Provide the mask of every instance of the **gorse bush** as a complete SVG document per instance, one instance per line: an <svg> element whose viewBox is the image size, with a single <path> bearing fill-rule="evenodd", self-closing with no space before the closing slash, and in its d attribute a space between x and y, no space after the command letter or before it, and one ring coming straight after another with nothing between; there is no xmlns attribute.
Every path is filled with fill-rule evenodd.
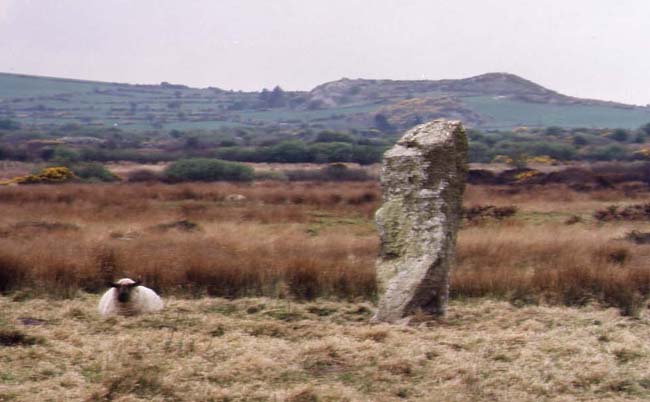
<svg viewBox="0 0 650 402"><path fill-rule="evenodd" d="M36 173L18 177L5 181L0 181L0 184L6 185L7 184L53 184L66 182L77 178L69 168L61 166L56 167L50 167L42 169Z"/></svg>
<svg viewBox="0 0 650 402"><path fill-rule="evenodd" d="M22 184L54 184L67 182L80 179L89 182L111 182L120 180L120 178L108 170L102 165L98 163L81 163L67 166L62 166L48 167L29 175L14 178L5 182L0 182L0 184L9 184L13 183Z"/></svg>
<svg viewBox="0 0 650 402"><path fill-rule="evenodd" d="M224 161L216 159L198 158L181 160L173 163L165 169L163 173L165 180L170 182L199 181L209 182L214 181L252 181L254 177L254 172L252 168L238 163Z"/></svg>

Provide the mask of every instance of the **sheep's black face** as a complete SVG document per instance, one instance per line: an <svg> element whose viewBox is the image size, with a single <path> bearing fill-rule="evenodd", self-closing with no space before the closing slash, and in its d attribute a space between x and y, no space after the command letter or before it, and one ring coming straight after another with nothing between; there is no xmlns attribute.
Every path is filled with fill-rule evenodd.
<svg viewBox="0 0 650 402"><path fill-rule="evenodd" d="M116 289L117 293L117 298L118 302L122 303L126 303L130 301L132 291L135 287L139 286L139 282L134 283L125 284L117 283L113 283L112 286Z"/></svg>
<svg viewBox="0 0 650 402"><path fill-rule="evenodd" d="M123 287L118 288L118 294L117 298L119 302L125 303L129 301L130 297L130 292L132 288L129 286L130 287L125 286L121 286Z"/></svg>

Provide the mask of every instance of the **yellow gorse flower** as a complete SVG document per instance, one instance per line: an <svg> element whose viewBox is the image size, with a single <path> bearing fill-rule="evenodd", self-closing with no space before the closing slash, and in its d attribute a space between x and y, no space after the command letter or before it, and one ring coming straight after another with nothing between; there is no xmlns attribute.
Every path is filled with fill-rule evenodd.
<svg viewBox="0 0 650 402"><path fill-rule="evenodd" d="M524 181L529 179L540 174L541 174L541 172L534 170L530 170L532 171L527 171L516 174L515 177L516 181Z"/></svg>
<svg viewBox="0 0 650 402"><path fill-rule="evenodd" d="M75 178L74 174L68 167L50 167L42 169L38 174L32 174L25 176L20 176L6 181L0 182L0 185L21 184L58 183L64 182Z"/></svg>

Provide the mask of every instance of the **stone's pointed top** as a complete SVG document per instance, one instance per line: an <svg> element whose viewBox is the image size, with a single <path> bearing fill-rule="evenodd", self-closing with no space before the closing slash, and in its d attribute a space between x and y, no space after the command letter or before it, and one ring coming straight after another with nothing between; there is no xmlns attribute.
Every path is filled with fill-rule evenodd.
<svg viewBox="0 0 650 402"><path fill-rule="evenodd" d="M399 145L406 147L426 148L427 147L450 140L457 129L462 129L462 124L458 121L451 121L443 119L438 119L414 127L405 133L397 143Z"/></svg>

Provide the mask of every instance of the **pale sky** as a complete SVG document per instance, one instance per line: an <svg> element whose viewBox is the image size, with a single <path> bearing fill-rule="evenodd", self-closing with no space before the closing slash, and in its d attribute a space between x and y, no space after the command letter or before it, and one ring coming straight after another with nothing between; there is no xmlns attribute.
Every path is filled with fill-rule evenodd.
<svg viewBox="0 0 650 402"><path fill-rule="evenodd" d="M165 81L199 87L215 86L225 89L258 90L279 85L286 89L308 90L321 83L343 78L438 79L467 77L488 72L511 72L568 95L646 105L650 103L650 0L644 0L303 0L0 0L0 72L7 72L130 83L157 83Z"/></svg>

